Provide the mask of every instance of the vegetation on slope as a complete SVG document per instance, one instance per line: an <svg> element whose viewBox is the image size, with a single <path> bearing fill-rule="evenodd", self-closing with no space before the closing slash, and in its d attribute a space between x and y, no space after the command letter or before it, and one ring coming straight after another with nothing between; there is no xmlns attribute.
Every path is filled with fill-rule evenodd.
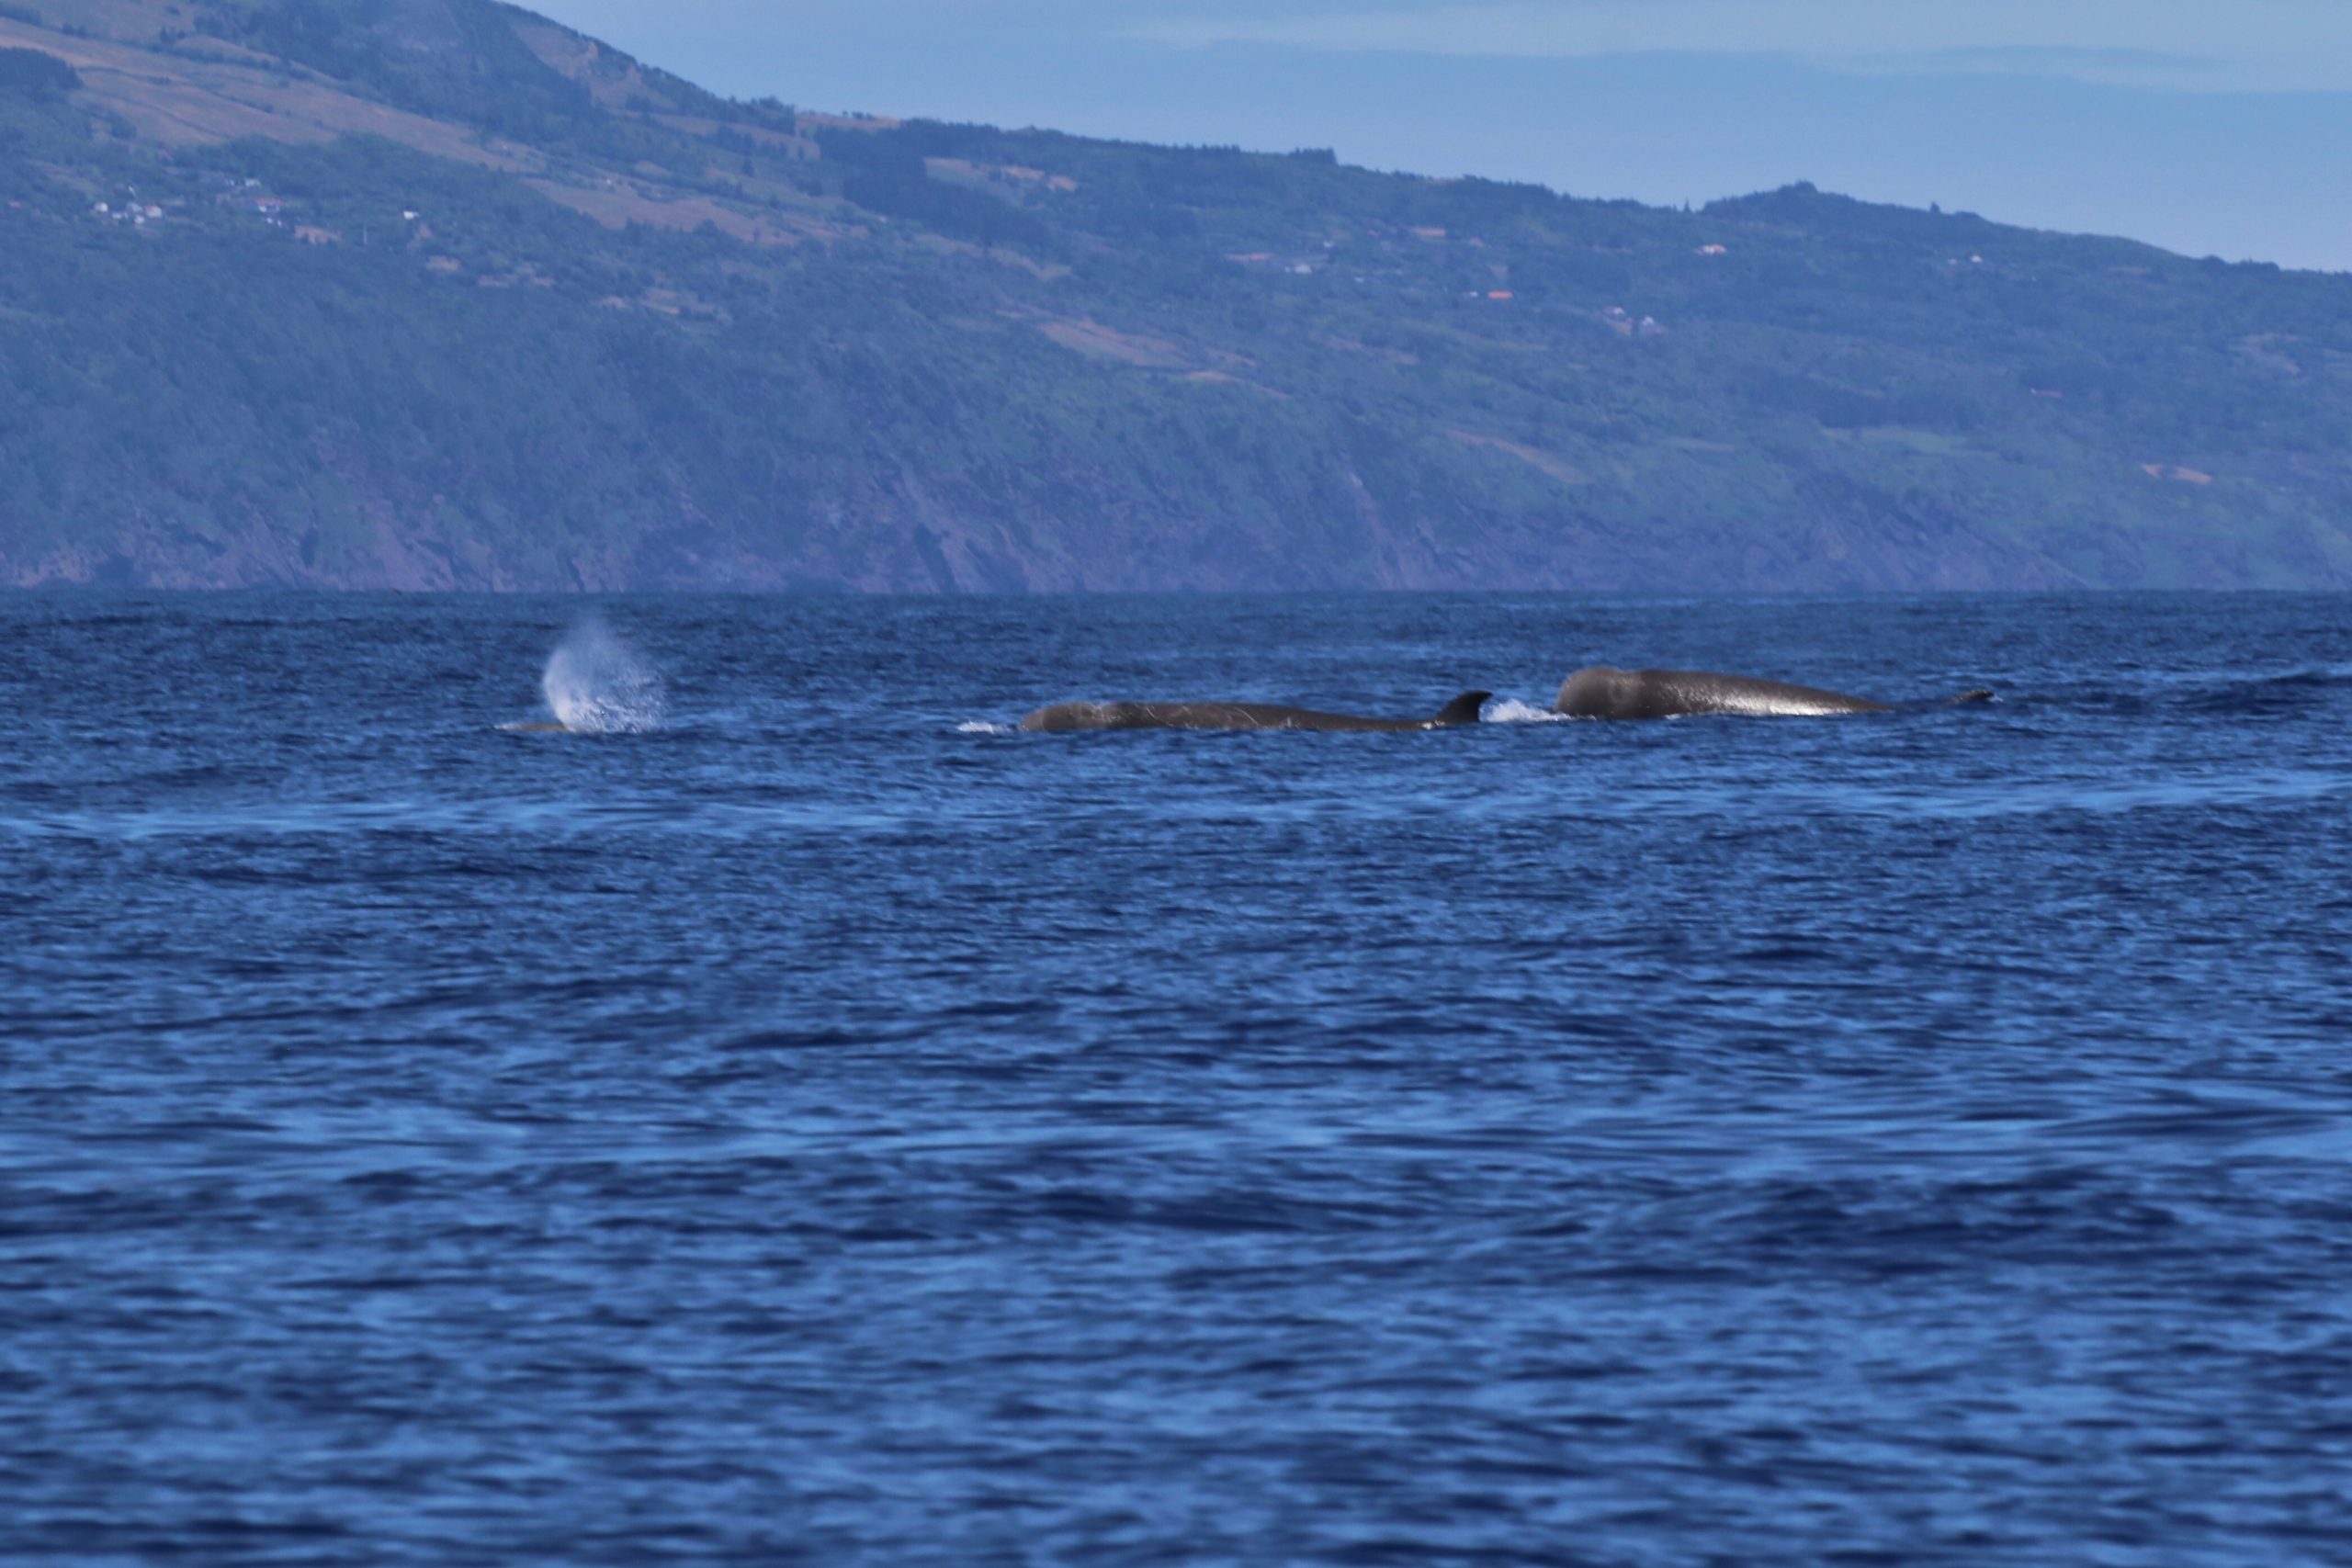
<svg viewBox="0 0 2352 1568"><path fill-rule="evenodd" d="M1043 132L826 117L719 99L525 12L482 0L40 0L0 8L0 569L10 581L528 587L706 585L910 588L1500 586L1675 589L2103 585L2344 585L2352 580L2352 279L2191 261L2140 246L1857 203L1799 186L1688 213L1570 198L1531 186L1374 175L1329 157L1121 145Z"/></svg>

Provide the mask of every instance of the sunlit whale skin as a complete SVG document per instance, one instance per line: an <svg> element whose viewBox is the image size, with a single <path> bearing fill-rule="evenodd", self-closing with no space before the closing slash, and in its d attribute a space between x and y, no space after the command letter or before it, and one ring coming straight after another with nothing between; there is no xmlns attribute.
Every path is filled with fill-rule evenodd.
<svg viewBox="0 0 2352 1568"><path fill-rule="evenodd" d="M1430 730L1476 723L1489 693L1476 690L1457 696L1430 719L1399 719L1362 716L1272 705L1227 702L1069 702L1039 708L1022 718L1019 728L1033 732L1063 732L1126 729L1265 730L1397 732Z"/></svg>
<svg viewBox="0 0 2352 1568"><path fill-rule="evenodd" d="M503 732L519 734L577 733L571 727L554 721L518 721L503 724L498 727Z"/></svg>
<svg viewBox="0 0 2352 1568"><path fill-rule="evenodd" d="M1752 677L1711 672L1649 669L1630 671L1598 665L1575 671L1561 686L1553 711L1571 716L1612 719L1660 718L1702 714L1760 716L1809 716L1894 712L1898 706L1843 694ZM1950 700L1953 702L1988 701L1992 693L1977 688Z"/></svg>

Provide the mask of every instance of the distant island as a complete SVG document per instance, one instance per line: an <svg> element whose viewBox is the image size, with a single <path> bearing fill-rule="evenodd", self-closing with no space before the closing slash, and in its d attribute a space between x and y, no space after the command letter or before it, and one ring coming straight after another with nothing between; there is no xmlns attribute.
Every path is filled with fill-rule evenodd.
<svg viewBox="0 0 2352 1568"><path fill-rule="evenodd" d="M1155 147L979 126L828 115L721 98L529 12L487 0L6 0L0 37L0 581L21 586L910 591L1390 588L1713 592L2352 586L2352 275L2294 273L1847 199L1801 184L1690 211L1344 167L1329 152Z"/></svg>

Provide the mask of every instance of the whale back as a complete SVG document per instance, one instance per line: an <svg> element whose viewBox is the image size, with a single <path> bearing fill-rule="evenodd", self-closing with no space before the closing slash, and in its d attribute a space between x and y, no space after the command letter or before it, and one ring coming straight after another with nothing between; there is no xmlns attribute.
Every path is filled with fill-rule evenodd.
<svg viewBox="0 0 2352 1568"><path fill-rule="evenodd" d="M1762 716L1798 716L1894 711L1888 705L1834 692L1752 677L1711 672L1649 669L1633 671L1598 665L1576 671L1563 684L1554 705L1555 711L1572 716L1619 719L1670 717L1696 714L1721 714Z"/></svg>
<svg viewBox="0 0 2352 1568"><path fill-rule="evenodd" d="M1489 693L1475 691L1463 693L1429 719L1397 719L1345 715L1276 705L1231 702L1070 702L1042 707L1023 717L1019 727L1024 731L1049 732L1154 728L1223 730L1295 729L1322 731L1404 732L1476 724Z"/></svg>

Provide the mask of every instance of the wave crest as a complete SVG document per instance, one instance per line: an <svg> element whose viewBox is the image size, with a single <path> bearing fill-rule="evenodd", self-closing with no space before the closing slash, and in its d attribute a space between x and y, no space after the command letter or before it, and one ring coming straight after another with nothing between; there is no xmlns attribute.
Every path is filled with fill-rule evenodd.
<svg viewBox="0 0 2352 1568"><path fill-rule="evenodd" d="M1550 723L1569 721L1570 716L1534 706L1514 698L1499 698L1489 702L1482 712L1481 721L1487 723Z"/></svg>

